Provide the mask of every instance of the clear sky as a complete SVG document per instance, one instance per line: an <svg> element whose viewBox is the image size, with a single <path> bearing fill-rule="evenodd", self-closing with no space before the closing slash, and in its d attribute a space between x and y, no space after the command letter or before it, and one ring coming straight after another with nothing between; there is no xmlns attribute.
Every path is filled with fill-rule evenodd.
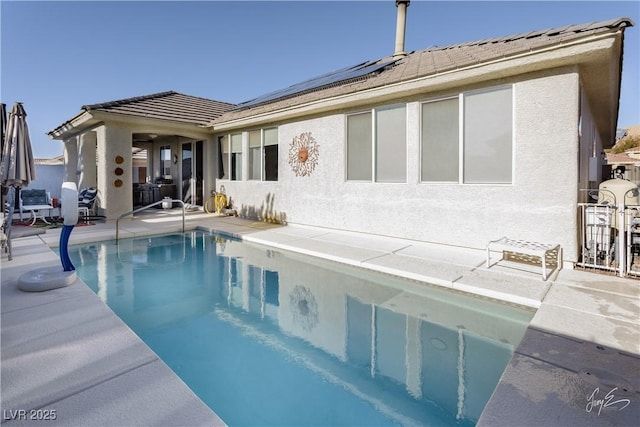
<svg viewBox="0 0 640 427"><path fill-rule="evenodd" d="M395 39L396 9L394 0L360 1L138 1L1 1L0 99L10 109L16 100L24 103L35 157L48 158L62 154L62 142L51 140L46 133L79 113L84 105L172 90L186 94L228 102L238 103L331 71L393 54ZM640 24L640 1L472 1L468 2L413 0L408 8L405 50L409 51L574 24L628 17L638 26L626 29L621 103L618 128L640 124L639 88Z"/></svg>

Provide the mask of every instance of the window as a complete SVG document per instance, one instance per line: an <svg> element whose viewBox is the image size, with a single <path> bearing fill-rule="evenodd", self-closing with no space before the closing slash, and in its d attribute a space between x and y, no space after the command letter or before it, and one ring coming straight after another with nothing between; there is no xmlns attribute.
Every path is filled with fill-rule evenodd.
<svg viewBox="0 0 640 427"><path fill-rule="evenodd" d="M278 181L278 128L270 128L263 131L264 137L264 180L269 181Z"/></svg>
<svg viewBox="0 0 640 427"><path fill-rule="evenodd" d="M227 135L220 137L220 146L219 148L221 153L219 160L222 162L221 169L219 172L219 177L222 179L229 179L229 162L230 148L229 139Z"/></svg>
<svg viewBox="0 0 640 427"><path fill-rule="evenodd" d="M261 132L262 131L258 130L248 132L249 138L249 180L261 180L262 176L261 143Z"/></svg>
<svg viewBox="0 0 640 427"><path fill-rule="evenodd" d="M372 138L371 113L364 113L347 117L347 180L372 180Z"/></svg>
<svg viewBox="0 0 640 427"><path fill-rule="evenodd" d="M242 134L230 134L231 150L231 169L230 180L242 180Z"/></svg>
<svg viewBox="0 0 640 427"><path fill-rule="evenodd" d="M166 176L171 176L171 148L168 144L164 146L161 146L160 151L160 165L161 175Z"/></svg>
<svg viewBox="0 0 640 427"><path fill-rule="evenodd" d="M466 95L464 99L464 183L511 183L512 179L512 101L511 88Z"/></svg>
<svg viewBox="0 0 640 427"><path fill-rule="evenodd" d="M250 131L245 133L248 139L248 150L247 155L248 169L246 179L251 180L278 181L278 132L277 128L270 128ZM242 180L242 133L221 137L222 168L225 179L238 180ZM229 164L232 166L229 172Z"/></svg>
<svg viewBox="0 0 640 427"><path fill-rule="evenodd" d="M249 162L250 174L249 179L254 180L278 181L278 133L277 128L270 128L268 129L249 131Z"/></svg>
<svg viewBox="0 0 640 427"><path fill-rule="evenodd" d="M406 182L406 107L402 104L375 109L370 112L356 114L347 116L347 180L373 181L380 182Z"/></svg>
<svg viewBox="0 0 640 427"><path fill-rule="evenodd" d="M459 107L458 98L422 104L422 139L421 162L421 181L428 181L457 182L459 177L458 171L459 153L459 126L458 113Z"/></svg>
<svg viewBox="0 0 640 427"><path fill-rule="evenodd" d="M376 139L375 143L376 151L376 182L406 182L406 107L403 105L384 108L376 110Z"/></svg>
<svg viewBox="0 0 640 427"><path fill-rule="evenodd" d="M508 87L464 94L457 97L422 104L421 157L421 181L428 182L497 183L512 183L512 89Z"/></svg>

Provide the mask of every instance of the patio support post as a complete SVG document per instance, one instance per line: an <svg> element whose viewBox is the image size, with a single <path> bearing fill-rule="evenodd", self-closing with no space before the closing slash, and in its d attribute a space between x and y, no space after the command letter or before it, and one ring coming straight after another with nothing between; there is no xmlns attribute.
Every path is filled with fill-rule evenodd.
<svg viewBox="0 0 640 427"><path fill-rule="evenodd" d="M100 197L101 214L106 216L107 220L115 219L123 213L131 211L133 207L132 174L132 160L131 156L132 138L132 130L125 125L112 124L114 125L102 125L96 128L97 156L100 160L97 165L97 186Z"/></svg>
<svg viewBox="0 0 640 427"><path fill-rule="evenodd" d="M78 168L79 172L78 183L78 189L82 189L91 187L96 188L97 184L96 146L97 142L96 133L93 131L89 131L79 136L79 149Z"/></svg>
<svg viewBox="0 0 640 427"><path fill-rule="evenodd" d="M77 183L78 161L78 146L77 137L73 137L64 141L64 181Z"/></svg>

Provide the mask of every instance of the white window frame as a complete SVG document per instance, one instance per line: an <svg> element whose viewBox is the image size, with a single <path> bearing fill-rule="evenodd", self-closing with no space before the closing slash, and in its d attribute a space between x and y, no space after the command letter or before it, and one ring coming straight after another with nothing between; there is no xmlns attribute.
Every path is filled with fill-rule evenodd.
<svg viewBox="0 0 640 427"><path fill-rule="evenodd" d="M160 160L160 170L162 176L171 176L172 164L172 152L171 145L166 144L161 146L160 145L160 150L159 154ZM162 155L165 154L165 156Z"/></svg>
<svg viewBox="0 0 640 427"><path fill-rule="evenodd" d="M372 141L372 143L370 171L371 177L370 179L349 179L349 117L353 117L365 114L369 115L370 125L371 140L374 141L375 125L374 111L372 110L359 111L345 115L345 142L344 156L345 160L344 173L344 180L347 182L375 182L375 147Z"/></svg>
<svg viewBox="0 0 640 427"><path fill-rule="evenodd" d="M243 156L244 152L243 141L244 139L243 132L238 132L229 134L229 180L234 181L243 181L245 173L244 168L243 162L244 162ZM237 154L238 152L240 155L239 177L237 172L234 180L232 171L236 162L233 162L233 154ZM240 151L234 151L234 136L240 135Z"/></svg>
<svg viewBox="0 0 640 427"><path fill-rule="evenodd" d="M386 105L375 107L368 110L364 110L351 113L345 115L345 141L344 156L345 160L344 173L344 181L352 183L359 182L385 184L406 184L408 181L408 119L409 109L406 103L394 103ZM404 123L405 127L404 146L404 177L402 181L378 181L377 159L378 149L378 136L376 131L377 127L377 114L378 110L389 109L404 108ZM348 117L355 116L362 114L369 114L371 121L371 179L361 180L348 179L349 168L348 149Z"/></svg>
<svg viewBox="0 0 640 427"><path fill-rule="evenodd" d="M266 182L279 182L279 157L278 155L277 171L278 179L274 180L266 180L266 158L265 151L266 147L275 145L277 147L276 149L279 153L279 130L277 126L273 126L271 127L261 128L261 181ZM276 130L276 143L267 145L265 135L268 130Z"/></svg>
<svg viewBox="0 0 640 427"><path fill-rule="evenodd" d="M460 120L461 113L462 115L460 93L459 95L444 97L423 102L420 103L419 116L419 121L420 125L419 132L419 166L418 170L419 178L419 182L433 184L433 183L454 184L460 183L461 177L460 164L462 156L461 155L461 133L463 129L462 119ZM458 101L457 108L458 106L458 151L457 156L458 156L456 165L457 167L457 181L449 180L451 181L437 181L435 180L431 181L422 179L422 169L423 167L422 160L424 152L423 145L423 128L424 130L423 113L424 105L445 101L454 100L454 99Z"/></svg>
<svg viewBox="0 0 640 427"><path fill-rule="evenodd" d="M458 93L459 94L452 96L448 96L421 102L420 105L420 127L419 156L420 162L418 170L420 183L425 184L451 184L473 186L510 186L515 184L515 154L516 150L515 131L516 116L515 105L515 86L511 84ZM464 108L465 96L501 90L511 89L511 161L510 182L472 182L474 183L465 182L464 174L465 134L464 130L465 122ZM423 133L423 122L422 117L423 105L430 103L458 98L458 181L426 181L422 180Z"/></svg>
<svg viewBox="0 0 640 427"><path fill-rule="evenodd" d="M279 147L278 132L278 126L272 126L263 128L225 134L220 148L228 152L223 152L223 156L226 160L225 178L221 179L232 181L273 182L278 182L278 180L266 180L266 157L264 152L265 147L274 145ZM260 132L260 145L259 150L260 174L259 178L252 177L252 163L250 157L252 147L250 145L251 142L249 137L251 133L256 131ZM235 180L231 178L231 171L233 166L232 157L233 153L241 153L241 157L240 176L236 176ZM276 144L265 144L265 131L276 130ZM232 136L239 136L242 142L242 146L241 151L233 151L232 140ZM245 168L245 162L247 167Z"/></svg>
<svg viewBox="0 0 640 427"><path fill-rule="evenodd" d="M222 166L224 170L224 177L220 180L230 180L231 173L230 164L231 159L230 154L230 134L224 134L220 142L219 148L222 152L221 151L221 156L223 160Z"/></svg>
<svg viewBox="0 0 640 427"><path fill-rule="evenodd" d="M263 154L264 144L264 134L262 129L255 129L247 131L248 147L247 160L248 158L248 166L247 171L248 173L247 180L252 181L260 181L264 180L264 158ZM258 160L260 169L257 177L253 177L253 170L255 166L253 163L252 152L256 148L258 149ZM251 136L254 133L258 133L259 143L257 147L252 147L251 144L252 143Z"/></svg>

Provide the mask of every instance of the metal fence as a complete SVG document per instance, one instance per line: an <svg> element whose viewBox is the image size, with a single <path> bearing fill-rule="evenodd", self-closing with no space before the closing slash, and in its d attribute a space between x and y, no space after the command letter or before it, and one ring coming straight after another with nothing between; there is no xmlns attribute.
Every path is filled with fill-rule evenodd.
<svg viewBox="0 0 640 427"><path fill-rule="evenodd" d="M581 251L578 266L614 272L623 277L640 277L640 205L619 203L613 193L602 190L584 190L589 192L589 198L595 201L591 203L578 203L581 246ZM626 192L620 199L637 201L638 195L638 190L634 189Z"/></svg>

